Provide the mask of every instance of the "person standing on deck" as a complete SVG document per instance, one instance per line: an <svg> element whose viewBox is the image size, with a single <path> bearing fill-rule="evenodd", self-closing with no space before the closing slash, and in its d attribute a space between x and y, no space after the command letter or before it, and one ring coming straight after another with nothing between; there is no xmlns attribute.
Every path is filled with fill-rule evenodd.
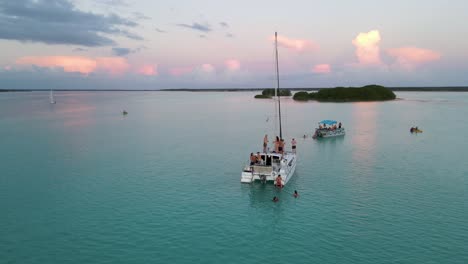
<svg viewBox="0 0 468 264"><path fill-rule="evenodd" d="M295 139L293 138L291 142L292 148L292 152L295 153L296 153L296 145L297 143Z"/></svg>
<svg viewBox="0 0 468 264"><path fill-rule="evenodd" d="M269 140L268 142L268 137L266 133L263 140L263 152L266 153L267 153L267 148L268 144Z"/></svg>
<svg viewBox="0 0 468 264"><path fill-rule="evenodd" d="M279 150L280 140L278 136L276 136L276 141L274 142L275 146L275 152L278 153L279 153Z"/></svg>
<svg viewBox="0 0 468 264"><path fill-rule="evenodd" d="M284 153L284 148L285 142L284 144L284 139L281 139L278 145L278 152L282 154Z"/></svg>

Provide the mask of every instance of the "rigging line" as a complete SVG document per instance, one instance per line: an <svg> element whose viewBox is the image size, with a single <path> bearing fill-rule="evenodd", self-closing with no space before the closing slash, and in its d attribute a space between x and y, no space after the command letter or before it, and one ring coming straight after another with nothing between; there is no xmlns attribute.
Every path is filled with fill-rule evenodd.
<svg viewBox="0 0 468 264"><path fill-rule="evenodd" d="M280 140L282 137L282 133L281 114L281 108L280 97L279 72L278 54L277 41L277 32L275 32L275 51L276 57L275 55L276 61L276 77L277 81L278 101L278 110L279 120L279 124Z"/></svg>

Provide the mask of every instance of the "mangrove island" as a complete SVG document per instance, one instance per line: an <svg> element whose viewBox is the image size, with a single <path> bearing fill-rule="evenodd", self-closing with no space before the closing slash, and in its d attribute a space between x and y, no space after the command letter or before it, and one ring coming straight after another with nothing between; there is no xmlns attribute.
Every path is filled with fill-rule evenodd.
<svg viewBox="0 0 468 264"><path fill-rule="evenodd" d="M270 99L275 96L275 89L264 89L262 92L262 94L256 95L255 94L255 98L260 99ZM292 95L290 90L288 89L279 89L279 96L290 96Z"/></svg>
<svg viewBox="0 0 468 264"><path fill-rule="evenodd" d="M315 92L308 93L303 91L294 94L293 99L299 101L303 101L314 100L322 102L347 102L370 101L379 101L394 100L396 96L393 91L385 87L378 85L369 85L358 88L354 87L339 87L333 88L321 89Z"/></svg>

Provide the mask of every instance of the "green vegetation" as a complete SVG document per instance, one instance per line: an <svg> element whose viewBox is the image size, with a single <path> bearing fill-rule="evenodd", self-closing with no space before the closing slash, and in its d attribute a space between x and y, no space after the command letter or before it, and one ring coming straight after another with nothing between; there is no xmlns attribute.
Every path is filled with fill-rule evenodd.
<svg viewBox="0 0 468 264"><path fill-rule="evenodd" d="M368 101L377 101L394 100L396 97L394 93L389 89L382 86L376 85L368 85L360 88L348 87L350 88L341 87L325 89L321 89L317 92L308 93L306 92L299 92L293 95L293 99L300 101L315 100L325 102L345 102Z"/></svg>
<svg viewBox="0 0 468 264"><path fill-rule="evenodd" d="M310 93L309 95L309 93L302 91L303 92L298 92L294 94L293 99L297 101L307 101L311 99L310 96L310 94L314 94L316 93Z"/></svg>
<svg viewBox="0 0 468 264"><path fill-rule="evenodd" d="M268 95L258 94L257 96L256 94L254 98L259 99L271 99L272 97Z"/></svg>
<svg viewBox="0 0 468 264"><path fill-rule="evenodd" d="M260 99L271 98L275 96L275 89L264 89L261 95L255 95L255 99L256 98ZM290 96L292 95L290 90L283 89L279 89L279 96Z"/></svg>

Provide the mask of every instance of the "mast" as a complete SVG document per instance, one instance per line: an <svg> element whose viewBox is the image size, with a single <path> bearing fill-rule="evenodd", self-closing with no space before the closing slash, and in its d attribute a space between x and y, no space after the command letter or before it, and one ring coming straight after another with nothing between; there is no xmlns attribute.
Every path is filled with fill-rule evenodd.
<svg viewBox="0 0 468 264"><path fill-rule="evenodd" d="M278 57L277 38L277 32L275 32L275 52L276 70L277 88L277 92L275 92L277 96L278 102L278 107L279 121L279 125L280 139L282 139L282 133L281 114L280 96L279 81L279 72Z"/></svg>

